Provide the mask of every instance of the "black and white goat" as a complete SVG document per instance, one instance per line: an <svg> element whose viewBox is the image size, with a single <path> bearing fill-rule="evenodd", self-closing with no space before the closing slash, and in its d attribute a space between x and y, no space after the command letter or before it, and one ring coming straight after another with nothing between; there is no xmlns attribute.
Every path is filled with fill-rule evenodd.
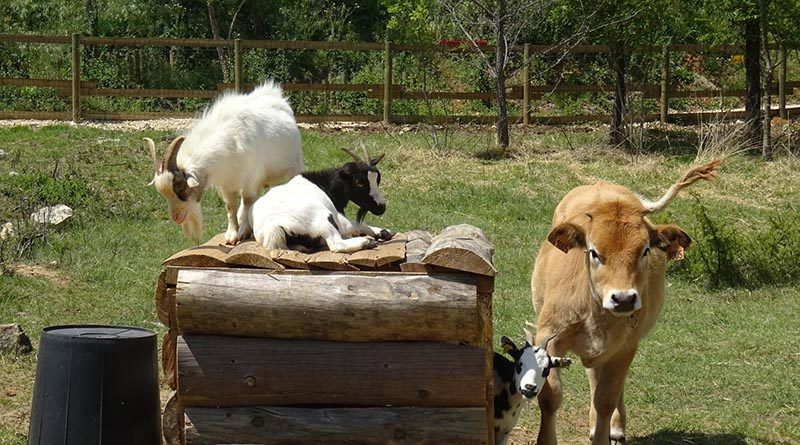
<svg viewBox="0 0 800 445"><path fill-rule="evenodd" d="M334 252L352 252L373 247L377 244L377 240L390 240L394 235L394 231L366 225L361 222L367 211L379 216L385 212L386 202L379 188L381 176L376 166L384 155L371 159L364 149L364 158L360 157L353 151L345 149L355 159L338 168L312 172L306 172L296 176L287 183L273 188L255 202L252 209L253 230L256 241L269 249L294 249L308 251L326 248ZM344 215L344 209L350 200L359 206L357 221L351 220Z"/></svg>
<svg viewBox="0 0 800 445"><path fill-rule="evenodd" d="M249 94L227 92L206 110L187 135L178 137L170 144L160 161L157 156L155 144L151 139L145 138L150 148L156 175L151 183L167 199L172 221L181 225L187 238L198 241L202 235L202 210L199 203L206 186L215 186L226 205L228 223L225 237L226 243L233 244L250 236L252 231L249 219L250 208L262 188L285 182L302 171L304 166L300 135L292 110L279 85L269 81L258 86ZM241 207L236 199L241 193Z"/></svg>
<svg viewBox="0 0 800 445"><path fill-rule="evenodd" d="M541 346L532 346L533 336L526 328L526 341L523 347L519 348L506 336L501 337L501 345L504 352L512 357L512 361L495 351L493 359L494 413L494 423L495 445L506 445L510 433L518 421L524 402L535 399L541 390L552 368L568 367L571 363L570 358L551 357L546 350L549 339Z"/></svg>

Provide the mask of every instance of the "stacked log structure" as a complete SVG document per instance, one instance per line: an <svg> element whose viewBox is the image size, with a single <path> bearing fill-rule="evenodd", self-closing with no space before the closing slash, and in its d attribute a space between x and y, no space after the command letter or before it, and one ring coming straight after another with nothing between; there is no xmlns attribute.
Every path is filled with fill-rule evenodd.
<svg viewBox="0 0 800 445"><path fill-rule="evenodd" d="M492 264L492 245L480 229L467 225L449 226L436 236L418 230L399 235L376 248L351 254L326 252L268 251L250 241L227 247L218 235L202 245L178 253L166 260L155 293L158 316L167 329L161 350L165 382L174 389L164 409L163 424L166 443L183 445L239 443L278 444L493 444L492 365L492 296L495 270Z"/></svg>

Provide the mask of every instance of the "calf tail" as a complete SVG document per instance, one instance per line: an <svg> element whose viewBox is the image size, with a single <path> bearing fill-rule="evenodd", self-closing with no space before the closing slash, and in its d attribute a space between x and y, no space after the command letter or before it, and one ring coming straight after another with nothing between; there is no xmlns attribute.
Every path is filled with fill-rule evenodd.
<svg viewBox="0 0 800 445"><path fill-rule="evenodd" d="M718 159L705 164L697 166L693 166L690 170L686 172L682 178L670 187L667 191L658 201L654 202L641 198L641 202L645 207L648 213L655 213L660 211L667 207L674 197L684 188L699 180L711 181L717 179L717 172L722 162Z"/></svg>

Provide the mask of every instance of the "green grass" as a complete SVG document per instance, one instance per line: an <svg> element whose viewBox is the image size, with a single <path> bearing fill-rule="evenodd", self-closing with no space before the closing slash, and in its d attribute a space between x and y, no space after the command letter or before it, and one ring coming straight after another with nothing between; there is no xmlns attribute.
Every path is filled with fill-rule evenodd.
<svg viewBox="0 0 800 445"><path fill-rule="evenodd" d="M657 220L675 222L696 238L686 261L671 266L665 308L653 333L643 343L631 369L626 390L629 413L629 442L636 444L800 444L800 357L798 353L800 290L796 268L800 230L775 230L796 223L800 179L799 164L792 156L784 155L770 164L744 155L726 160L719 182L699 184L677 199ZM68 227L50 234L23 258L17 260L6 245L0 260L39 266L38 274L22 273L0 275L0 323L19 322L37 344L40 329L49 325L73 323L126 324L163 331L154 314L153 291L162 259L189 246L178 227L170 223L162 198L149 186L152 164L142 137L167 141L177 132L126 132L59 125L42 127L0 127L0 148L8 154L0 159L0 223L17 218L35 204L67 200L77 214ZM582 128L515 133L513 157L487 161L483 155L491 138L489 129L438 129L436 146L432 127L420 130L403 132L397 129L348 132L304 130L303 139L307 168L327 167L347 160L340 148L364 144L372 151L388 154L382 164L383 190L390 204L384 217L368 217L369 222L398 230L426 229L434 233L451 224L468 223L481 227L495 244L496 286L494 297L495 341L503 334L521 340L523 322L536 320L530 302L529 280L533 259L548 230L554 206L574 186L604 179L627 185L649 197L657 197L692 163L694 135L687 129L680 138L657 133L648 136L657 151L632 157L604 148L605 132ZM25 444L36 357L0 355L0 444ZM565 403L559 418L559 435L562 443L587 443L588 386L580 365L565 371ZM224 228L224 211L219 198L208 192L204 199L206 239ZM530 405L512 439L517 445L533 439L538 427L538 408ZM715 281L716 274L733 270L747 281ZM748 262L720 262L720 248ZM709 226L726 232L716 243L707 238ZM765 270L777 271L775 276L762 277Z"/></svg>

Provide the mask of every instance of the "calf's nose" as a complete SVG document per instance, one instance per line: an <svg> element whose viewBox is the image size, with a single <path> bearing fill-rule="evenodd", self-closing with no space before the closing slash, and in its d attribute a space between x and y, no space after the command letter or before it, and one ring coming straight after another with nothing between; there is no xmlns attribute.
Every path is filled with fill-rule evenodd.
<svg viewBox="0 0 800 445"><path fill-rule="evenodd" d="M526 398L533 398L537 393L537 386L533 384L526 384L520 391L522 395Z"/></svg>

